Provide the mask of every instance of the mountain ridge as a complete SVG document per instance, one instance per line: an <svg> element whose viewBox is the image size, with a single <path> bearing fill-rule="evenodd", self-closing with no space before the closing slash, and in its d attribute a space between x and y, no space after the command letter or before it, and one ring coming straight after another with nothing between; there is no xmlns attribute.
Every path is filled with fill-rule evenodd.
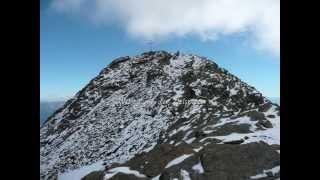
<svg viewBox="0 0 320 180"><path fill-rule="evenodd" d="M280 147L280 137L278 133L280 126L280 107L264 97L253 87L243 82L238 78L205 57L175 53L168 53L164 51L157 51L131 57L127 56L114 60L61 108L54 113L40 130L41 174L41 179L55 179L61 174L60 179L70 171L99 162L105 166L128 170L113 174L107 171L99 171L105 178L109 174L111 179L124 178L132 175L128 169L133 169L143 175L133 178L164 178L189 177L206 179L215 176L217 180L226 177L232 178L240 175L245 179L260 173L265 169L270 169L279 164L280 155L277 151ZM220 170L211 167L211 162L206 162L205 153L210 158L216 146L225 149L234 148L234 151L228 151L231 155L235 152L244 153L242 148L257 155L256 148L264 149L267 153L258 155L262 157L250 168L243 166L243 172L231 172L219 176L211 173ZM195 157L202 159L204 172L198 173L191 169L197 158L187 163L187 159L171 167L164 166L176 157L184 154L191 154ZM163 162L159 164L145 160L160 161L159 156L163 158ZM266 156L269 156L270 162L265 160ZM279 176L276 171L274 178ZM114 164L121 164L126 166L118 166ZM142 164L147 161L149 165ZM196 152L201 147L203 148Z"/></svg>

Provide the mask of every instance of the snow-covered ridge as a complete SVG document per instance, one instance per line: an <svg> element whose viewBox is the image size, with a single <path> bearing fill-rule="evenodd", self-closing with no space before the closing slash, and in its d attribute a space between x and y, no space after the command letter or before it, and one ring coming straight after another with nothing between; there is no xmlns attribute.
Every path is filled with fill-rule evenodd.
<svg viewBox="0 0 320 180"><path fill-rule="evenodd" d="M160 144L170 143L174 146L179 146L185 143L191 146L198 144L202 145L193 148L195 153L199 153L211 143L227 143L242 140L244 144L263 141L271 145L281 143L279 134L280 122L279 106L273 104L256 90L228 72L224 69L218 67L213 61L199 56L159 51L157 52L148 52L138 56L118 58L105 68L46 122L40 130L40 139L41 179L54 179L59 173L59 177L63 177L73 172L81 172L88 167L95 164L91 170L100 170L102 166L118 163L124 163L142 153L152 153L152 150ZM184 177L189 177L187 170L181 170L180 174ZM136 173L134 169L120 169L122 171ZM195 169L201 172L199 165Z"/></svg>

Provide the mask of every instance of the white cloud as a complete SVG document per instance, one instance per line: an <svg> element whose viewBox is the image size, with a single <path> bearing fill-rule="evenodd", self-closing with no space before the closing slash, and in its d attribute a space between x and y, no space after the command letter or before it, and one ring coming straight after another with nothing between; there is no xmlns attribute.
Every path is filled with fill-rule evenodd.
<svg viewBox="0 0 320 180"><path fill-rule="evenodd" d="M279 56L280 44L280 0L54 0L52 5L55 9L65 12L80 13L88 17L96 23L108 24L114 21L122 24L130 35L147 39L158 39L173 36L198 35L201 39L208 40L214 40L223 36L244 32L250 32L254 40L254 47L269 51Z"/></svg>

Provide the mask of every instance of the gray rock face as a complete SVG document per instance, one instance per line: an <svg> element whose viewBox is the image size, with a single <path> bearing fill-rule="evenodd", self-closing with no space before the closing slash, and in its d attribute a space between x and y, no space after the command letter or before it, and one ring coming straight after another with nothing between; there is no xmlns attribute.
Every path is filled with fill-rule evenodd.
<svg viewBox="0 0 320 180"><path fill-rule="evenodd" d="M228 145L210 145L202 154L200 159L202 163L205 173L203 174L214 179L249 179L253 174L257 174L265 169L270 169L276 166L280 165L280 155L271 147L264 143L252 143L238 146Z"/></svg>
<svg viewBox="0 0 320 180"><path fill-rule="evenodd" d="M66 174L85 169L93 164L100 164L99 168L89 169L96 172L78 178L100 179L106 174L112 175L111 179L166 179L171 178L190 179L238 179L247 179L260 173L265 178L271 175L267 170L279 166L280 131L280 107L272 103L256 90L228 72L207 58L179 53L173 54L162 51L144 53L138 56L118 58L103 70L49 119L40 130L40 147L41 179L54 179L59 178L58 174ZM124 167L131 170L117 172L113 171L118 167ZM279 174L272 172L275 178ZM102 167L107 166L107 171Z"/></svg>

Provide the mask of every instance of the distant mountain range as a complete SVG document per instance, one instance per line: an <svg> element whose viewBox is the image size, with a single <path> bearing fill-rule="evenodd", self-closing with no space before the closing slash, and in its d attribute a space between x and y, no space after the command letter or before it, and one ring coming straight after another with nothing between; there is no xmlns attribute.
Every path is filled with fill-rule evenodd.
<svg viewBox="0 0 320 180"><path fill-rule="evenodd" d="M65 101L41 101L40 104L40 124L44 124L42 123L45 122L47 118L51 115L59 108L63 105Z"/></svg>
<svg viewBox="0 0 320 180"><path fill-rule="evenodd" d="M280 97L269 97L269 98L272 102L277 104L280 105Z"/></svg>

